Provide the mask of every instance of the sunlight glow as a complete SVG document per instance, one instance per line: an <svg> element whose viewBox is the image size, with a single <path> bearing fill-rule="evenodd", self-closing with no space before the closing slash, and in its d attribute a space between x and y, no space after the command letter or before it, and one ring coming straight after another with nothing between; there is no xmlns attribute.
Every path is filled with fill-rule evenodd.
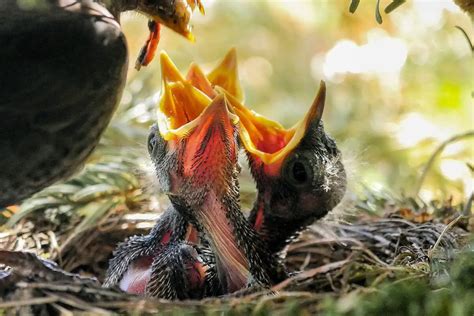
<svg viewBox="0 0 474 316"><path fill-rule="evenodd" d="M467 176L469 176L470 171L464 162L457 160L447 159L443 159L440 164L440 168L441 172L445 178L446 178L453 181L456 180L462 180Z"/></svg>
<svg viewBox="0 0 474 316"><path fill-rule="evenodd" d="M269 1L272 7L277 8L285 12L297 22L311 24L316 20L316 16L314 7L311 1L298 1L300 2L292 1Z"/></svg>
<svg viewBox="0 0 474 316"><path fill-rule="evenodd" d="M352 41L347 39L339 41L327 54L323 66L323 70L324 74L329 80L333 80L337 76L348 74L373 74L381 76L394 75L398 76L402 67L406 62L408 51L407 46L402 40L388 36L384 31L377 29L368 33L368 40L366 44L359 45Z"/></svg>
<svg viewBox="0 0 474 316"><path fill-rule="evenodd" d="M207 10L215 4L216 0L201 0L202 3L205 9L206 10Z"/></svg>
<svg viewBox="0 0 474 316"><path fill-rule="evenodd" d="M395 132L395 136L399 144L405 147L411 147L417 144L421 141L426 139L433 138L437 140L442 140L446 135L438 126L433 123L429 121L422 115L420 113L412 112L405 116L400 122Z"/></svg>
<svg viewBox="0 0 474 316"><path fill-rule="evenodd" d="M241 65L241 74L242 82L244 82L248 85L258 88L264 87L269 84L270 80L269 79L273 72L273 67L271 63L266 59L262 57L258 56L254 56L245 60Z"/></svg>
<svg viewBox="0 0 474 316"><path fill-rule="evenodd" d="M430 201L434 199L435 195L434 194L431 190L425 189L421 189L423 190L420 190L419 194L422 200L426 201Z"/></svg>
<svg viewBox="0 0 474 316"><path fill-rule="evenodd" d="M447 179L453 181L460 181L463 183L463 187L464 195L466 196L470 195L473 191L474 184L474 180L471 175L471 172L467 166L465 162L457 160L449 159L443 159L440 164L440 169L443 176Z"/></svg>
<svg viewBox="0 0 474 316"><path fill-rule="evenodd" d="M458 6L451 0L438 0L434 1L418 0L413 1L413 7L417 15L418 24L419 23L425 27L433 27L437 29L442 26L442 22L444 10L447 10L451 12L461 12Z"/></svg>

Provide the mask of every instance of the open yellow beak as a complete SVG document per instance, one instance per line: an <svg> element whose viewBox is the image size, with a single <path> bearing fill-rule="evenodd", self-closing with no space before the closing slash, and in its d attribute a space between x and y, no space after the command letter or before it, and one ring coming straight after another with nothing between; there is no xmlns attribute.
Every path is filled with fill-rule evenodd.
<svg viewBox="0 0 474 316"><path fill-rule="evenodd" d="M163 138L168 141L174 139L180 139L187 136L199 123L203 114L212 101L207 95L187 81L183 77L166 53L161 53L160 58L162 77L162 96L161 94L158 110L158 127ZM238 117L230 113L233 121L238 121Z"/></svg>
<svg viewBox="0 0 474 316"><path fill-rule="evenodd" d="M312 124L318 124L323 112L326 92L325 82L321 81L319 92L305 117L292 128L286 129L279 123L264 117L242 105L243 93L238 78L236 51L232 49L225 57L222 62L206 76L198 65L192 63L185 79L165 53L161 53L161 61L163 85L158 122L162 136L166 139L184 136L196 124L193 120L208 106L217 95L223 94L240 121L240 138L247 152L267 165L279 164L298 146Z"/></svg>
<svg viewBox="0 0 474 316"><path fill-rule="evenodd" d="M218 65L206 75L197 64L193 63L191 65L186 76L187 81L210 97L215 96L215 88L220 87L227 91L231 95L235 97L240 102L244 102L244 95L242 87L241 87L238 73L236 48L232 48Z"/></svg>
<svg viewBox="0 0 474 316"><path fill-rule="evenodd" d="M290 129L286 129L277 122L266 118L249 109L238 102L238 100L224 90L219 88L216 90L226 95L236 114L239 116L241 124L240 133L240 138L246 150L255 158L257 158L267 165L277 164L282 162L300 143L307 133L309 127L313 124L319 124L324 108L326 89L324 81L321 81L318 93L309 110L303 119Z"/></svg>

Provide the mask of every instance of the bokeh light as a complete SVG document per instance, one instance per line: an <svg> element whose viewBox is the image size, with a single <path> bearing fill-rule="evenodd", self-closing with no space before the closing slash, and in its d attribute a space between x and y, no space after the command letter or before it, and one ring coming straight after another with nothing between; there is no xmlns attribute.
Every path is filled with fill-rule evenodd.
<svg viewBox="0 0 474 316"><path fill-rule="evenodd" d="M414 192L423 167L439 144L454 135L474 129L474 62L467 41L455 25L461 26L472 36L474 32L471 20L450 0L418 0L408 1L388 15L382 13L383 24L379 25L374 16L375 1L362 1L355 15L348 12L349 1L270 0L248 1L230 1L208 0L203 2L206 8L206 16L194 15L193 20L196 43L191 43L170 31L164 29L160 45L184 71L193 60L209 68L233 46L238 50L240 73L246 95L246 104L253 109L289 127L298 121L309 107L321 80L327 80L328 96L324 118L325 127L336 139L351 162L347 166L353 174L353 189L357 191L359 182L373 189L410 194ZM133 69L134 61L147 36L146 19L136 14L127 14L122 21L129 42L130 58L130 72L120 111L111 128L123 132L132 126L136 131L127 131L127 135L135 135L131 144L145 144L147 127L154 121L154 108L160 87L160 74L158 61L138 72ZM423 199L440 199L452 196L458 202L472 189L472 171L468 166L474 165L473 138L466 138L447 147L435 161L420 192ZM125 137L114 143L125 143Z"/></svg>

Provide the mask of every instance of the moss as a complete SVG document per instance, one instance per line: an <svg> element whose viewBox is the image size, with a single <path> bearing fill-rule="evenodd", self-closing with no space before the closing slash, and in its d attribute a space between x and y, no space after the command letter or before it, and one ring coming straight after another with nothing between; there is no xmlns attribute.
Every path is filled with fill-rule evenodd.
<svg viewBox="0 0 474 316"><path fill-rule="evenodd" d="M390 283L386 282L378 287L372 288L373 292L355 295L349 295L338 300L328 299L323 303L325 316L355 316L388 315L412 316L424 315L437 316L452 315L461 316L474 315L474 251L465 251L457 256L448 272L448 276L444 275L441 281L435 282L422 278L404 280Z"/></svg>

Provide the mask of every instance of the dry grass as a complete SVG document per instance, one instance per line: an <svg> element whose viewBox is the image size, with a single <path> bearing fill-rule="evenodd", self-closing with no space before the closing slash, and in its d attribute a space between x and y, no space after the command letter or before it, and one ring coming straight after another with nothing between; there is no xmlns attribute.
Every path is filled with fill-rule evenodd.
<svg viewBox="0 0 474 316"><path fill-rule="evenodd" d="M21 220L12 228L0 233L0 249L15 251L33 251L41 257L57 261L59 268L33 255L19 252L0 252L0 262L13 268L8 270L8 276L0 277L0 291L3 297L0 301L0 309L10 313L23 312L68 314L72 312L108 313L123 312L153 312L206 313L222 312L250 314L315 312L323 311L328 301L343 302L349 298L377 291L379 285L388 282L402 282L406 280L432 280L440 270L436 268L450 262L466 240L468 223L466 218L459 219L457 215L462 208L451 207L448 203L437 209L430 210L399 207L381 217L361 212L358 219L345 224L327 222L313 225L288 247L285 260L290 270L296 272L293 276L269 290L249 289L228 297L207 299L202 301L173 302L140 298L100 287L107 264L116 243L131 235L145 233L153 224L157 216L139 212L143 204L134 211L125 211L120 205L112 209L93 225L79 232L72 228L78 225L73 221L63 226L56 226L26 218ZM458 219L455 226L445 229L453 217ZM63 270L82 274L82 279L73 274L64 274ZM444 216L434 218L432 212Z"/></svg>

